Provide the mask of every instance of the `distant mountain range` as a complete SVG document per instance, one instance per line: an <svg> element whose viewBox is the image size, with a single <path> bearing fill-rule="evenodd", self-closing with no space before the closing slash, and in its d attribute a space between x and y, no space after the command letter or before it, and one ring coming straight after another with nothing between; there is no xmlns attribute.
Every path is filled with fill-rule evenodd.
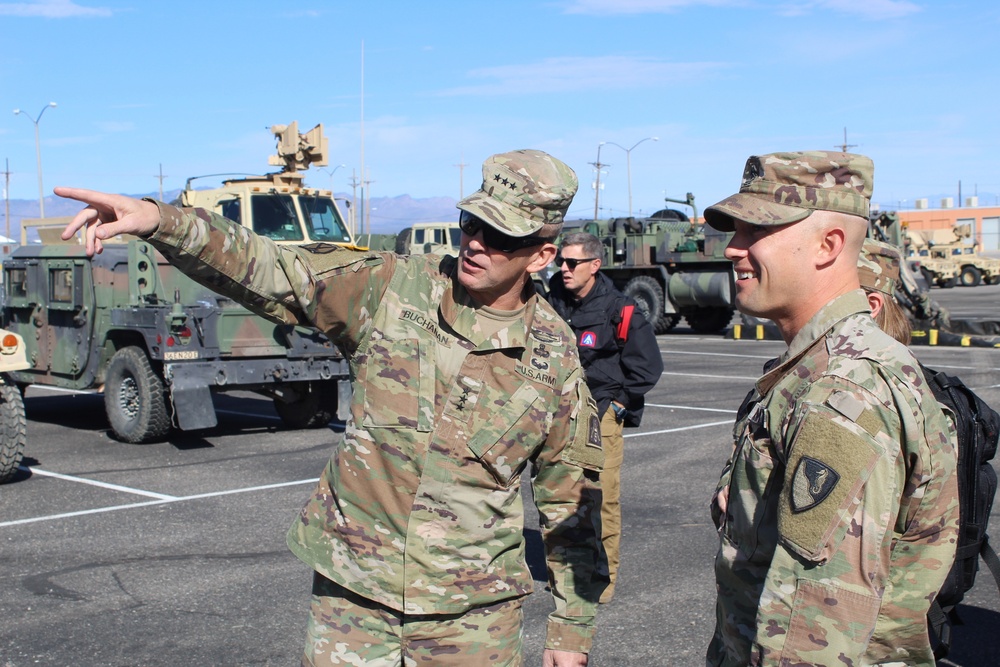
<svg viewBox="0 0 1000 667"><path fill-rule="evenodd" d="M457 221L456 199L446 197L436 197L416 199L405 194L393 197L373 197L370 201L370 232L375 233L394 233L417 222ZM0 234L16 240L20 239L21 218L39 218L38 200L10 199L7 203L10 211L9 227L6 219L4 202L0 201ZM44 201L46 217L72 216L82 208L78 202L49 195ZM336 194L344 218L350 217L350 206L344 205L351 200L349 194ZM170 202L178 197L181 190L164 191L163 200ZM159 198L158 192L128 195L139 198L148 197Z"/></svg>

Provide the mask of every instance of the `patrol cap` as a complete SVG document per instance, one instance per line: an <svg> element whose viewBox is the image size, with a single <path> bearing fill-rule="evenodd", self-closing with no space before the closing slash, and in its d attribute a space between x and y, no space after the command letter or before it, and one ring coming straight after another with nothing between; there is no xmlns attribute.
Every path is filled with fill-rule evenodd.
<svg viewBox="0 0 1000 667"><path fill-rule="evenodd" d="M900 269L902 258L900 250L893 245L866 238L859 257L858 266L861 288L879 291L890 296L894 296L900 277Z"/></svg>
<svg viewBox="0 0 1000 667"><path fill-rule="evenodd" d="M457 207L474 215L508 236L525 237L536 233L546 224L562 223L578 187L578 182L574 171L561 161L542 151L525 149L490 156L482 165L483 183L478 191L458 202Z"/></svg>
<svg viewBox="0 0 1000 667"><path fill-rule="evenodd" d="M748 158L739 192L707 208L704 213L706 223L721 231L734 231L734 219L757 225L783 225L803 220L815 210L828 210L868 218L872 191L874 166L871 159L863 155L841 152L819 151L772 153Z"/></svg>

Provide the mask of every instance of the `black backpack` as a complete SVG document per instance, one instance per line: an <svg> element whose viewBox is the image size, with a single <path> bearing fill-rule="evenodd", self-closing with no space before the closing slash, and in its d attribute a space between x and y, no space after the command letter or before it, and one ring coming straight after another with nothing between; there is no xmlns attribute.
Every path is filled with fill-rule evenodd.
<svg viewBox="0 0 1000 667"><path fill-rule="evenodd" d="M1000 590L1000 560L989 542L987 531L990 512L997 489L997 475L990 462L996 454L1000 432L1000 415L988 405L959 379L923 366L923 373L937 400L949 409L954 416L957 433L958 473L960 525L956 559L928 614L928 624L937 640L934 657L941 659L948 654L951 644L951 627L962 623L956 609L967 591L973 586L981 557L993 575Z"/></svg>

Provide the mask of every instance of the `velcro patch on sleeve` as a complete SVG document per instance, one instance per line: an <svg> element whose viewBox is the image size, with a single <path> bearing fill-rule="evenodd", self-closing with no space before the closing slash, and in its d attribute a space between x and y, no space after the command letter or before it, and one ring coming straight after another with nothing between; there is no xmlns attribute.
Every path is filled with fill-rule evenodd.
<svg viewBox="0 0 1000 667"><path fill-rule="evenodd" d="M846 532L845 528L853 513L852 503L859 495L879 458L879 450L868 434L855 424L844 419L844 415L835 413L819 405L809 408L791 446L779 506L778 526L780 536L789 548L810 561L824 562Z"/></svg>
<svg viewBox="0 0 1000 667"><path fill-rule="evenodd" d="M590 470L599 471L603 470L604 460L600 428L600 421L597 415L597 407L596 402L587 391L586 400L582 405L574 421L571 440L563 450L562 459L568 462Z"/></svg>

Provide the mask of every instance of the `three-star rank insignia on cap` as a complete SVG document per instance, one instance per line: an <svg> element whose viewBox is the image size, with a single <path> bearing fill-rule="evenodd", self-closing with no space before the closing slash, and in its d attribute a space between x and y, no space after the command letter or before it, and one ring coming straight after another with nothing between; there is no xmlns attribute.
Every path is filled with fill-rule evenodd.
<svg viewBox="0 0 1000 667"><path fill-rule="evenodd" d="M839 481L840 475L825 463L804 455L795 470L792 483L791 502L793 513L799 513L819 505L833 490Z"/></svg>

